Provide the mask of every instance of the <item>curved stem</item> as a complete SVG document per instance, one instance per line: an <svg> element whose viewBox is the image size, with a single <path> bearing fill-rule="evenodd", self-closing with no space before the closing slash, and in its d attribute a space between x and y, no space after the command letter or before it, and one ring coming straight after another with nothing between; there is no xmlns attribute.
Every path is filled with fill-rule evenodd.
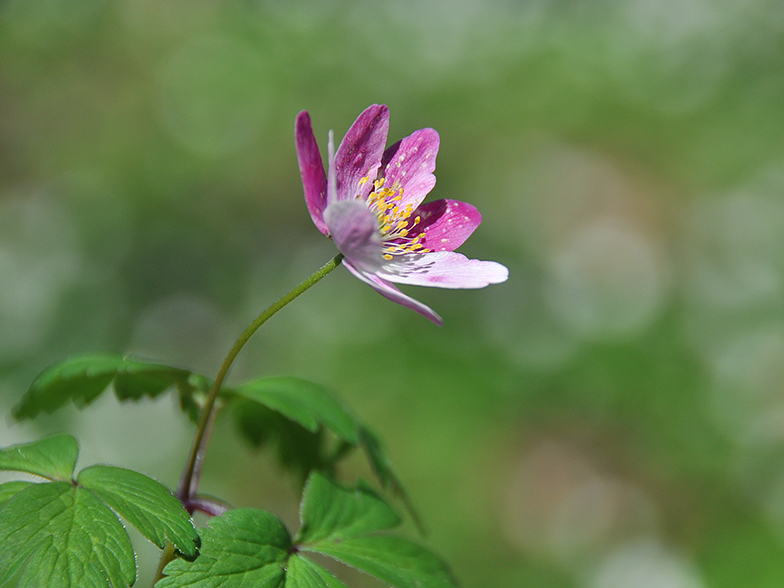
<svg viewBox="0 0 784 588"><path fill-rule="evenodd" d="M261 325L280 310L338 266L343 257L342 253L338 254L308 278L274 303L254 319L238 338L232 346L219 369L202 409L200 418L191 451L178 488L178 497L182 500L187 500L195 493L196 488L192 487L192 481L196 465L205 448L202 443L209 424L218 395L225 379L238 354L251 337Z"/></svg>
<svg viewBox="0 0 784 588"><path fill-rule="evenodd" d="M193 444L177 490L177 496L184 504L188 504L196 494L200 475L201 465L206 449L208 434L215 412L215 405L222 386L238 354L258 328L271 317L305 291L319 281L338 266L343 258L343 254L338 254L313 274L270 306L254 319L233 344L220 367L202 408ZM163 577L163 569L174 557L174 549L168 544L163 553L153 585Z"/></svg>

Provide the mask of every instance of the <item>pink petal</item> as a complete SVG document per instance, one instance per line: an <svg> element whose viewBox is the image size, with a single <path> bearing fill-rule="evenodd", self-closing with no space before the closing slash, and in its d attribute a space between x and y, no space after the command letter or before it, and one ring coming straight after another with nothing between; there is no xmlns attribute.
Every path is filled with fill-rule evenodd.
<svg viewBox="0 0 784 588"><path fill-rule="evenodd" d="M371 272L365 272L352 265L351 262L344 258L343 265L356 277L369 285L384 297L415 311L426 317L438 326L443 326L443 321L440 316L427 306L403 293L392 284L380 278L375 274Z"/></svg>
<svg viewBox="0 0 784 588"><path fill-rule="evenodd" d="M357 267L363 270L373 272L380 268L383 262L382 253L382 240L378 227L378 219L367 207L363 200L355 199L335 202L329 205L324 212L324 218L339 251Z"/></svg>
<svg viewBox="0 0 784 588"><path fill-rule="evenodd" d="M462 245L479 225L482 219L481 215L475 207L467 203L454 200L439 200L422 204L411 216L411 224L417 216L421 219L414 229L410 229L409 238L416 237L418 233L424 232L425 236L420 242L425 248L435 252L440 251L452 251Z"/></svg>
<svg viewBox="0 0 784 588"><path fill-rule="evenodd" d="M386 105L372 105L359 115L344 137L335 155L336 195L338 200L352 199L358 196L365 198L369 192L376 177L387 140L389 125L389 111ZM369 178L366 183L360 185L361 178Z"/></svg>
<svg viewBox="0 0 784 588"><path fill-rule="evenodd" d="M438 134L434 129L426 128L417 131L387 149L382 159L383 173L386 180L385 187L391 187L397 182L404 193L400 205L405 206L410 203L412 208L416 208L433 188L436 182L436 178L433 174L436 166L436 157L438 152L440 139Z"/></svg>
<svg viewBox="0 0 784 588"><path fill-rule="evenodd" d="M328 136L328 164L327 187L327 205L338 201L335 165L334 135L332 130L330 130Z"/></svg>
<svg viewBox="0 0 784 588"><path fill-rule="evenodd" d="M327 181L319 149L312 130L311 121L307 111L301 111L296 118L295 132L297 153L304 191L306 203L312 219L315 225L323 234L328 235L328 230L323 218L323 212L326 206Z"/></svg>
<svg viewBox="0 0 784 588"><path fill-rule="evenodd" d="M383 268L375 273L382 279L397 283L444 288L465 289L481 288L491 284L505 282L508 277L508 268L496 262L470 259L459 253L443 251L418 255L400 256L384 264Z"/></svg>

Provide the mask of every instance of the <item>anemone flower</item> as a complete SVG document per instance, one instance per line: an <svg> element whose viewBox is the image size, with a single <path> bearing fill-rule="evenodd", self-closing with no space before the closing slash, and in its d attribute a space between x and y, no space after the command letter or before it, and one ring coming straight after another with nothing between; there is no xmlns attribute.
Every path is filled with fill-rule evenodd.
<svg viewBox="0 0 784 588"><path fill-rule="evenodd" d="M329 135L327 174L324 167L307 111L300 112L296 121L296 146L307 206L315 226L327 237L332 238L343 256L342 263L351 273L387 298L420 313L438 325L443 322L440 316L427 306L401 292L393 283L446 288L478 288L505 281L508 276L507 267L495 262L470 259L453 251L468 238L481 222L481 215L475 207L463 202L446 199L422 203L437 181L433 175L440 137L435 130L428 128L418 130L385 150L389 126L389 111L386 105L372 105L362 112L350 128L336 151L331 131Z"/></svg>

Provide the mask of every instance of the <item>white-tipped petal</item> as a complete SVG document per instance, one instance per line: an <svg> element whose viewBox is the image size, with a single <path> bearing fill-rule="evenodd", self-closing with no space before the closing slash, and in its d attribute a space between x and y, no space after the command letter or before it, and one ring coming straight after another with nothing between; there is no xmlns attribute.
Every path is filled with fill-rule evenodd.
<svg viewBox="0 0 784 588"><path fill-rule="evenodd" d="M459 253L444 251L415 255L401 256L385 263L381 269L376 272L380 278L391 282L414 285L456 289L467 289L482 288L488 285L506 281L508 277L508 268L496 262L470 259Z"/></svg>

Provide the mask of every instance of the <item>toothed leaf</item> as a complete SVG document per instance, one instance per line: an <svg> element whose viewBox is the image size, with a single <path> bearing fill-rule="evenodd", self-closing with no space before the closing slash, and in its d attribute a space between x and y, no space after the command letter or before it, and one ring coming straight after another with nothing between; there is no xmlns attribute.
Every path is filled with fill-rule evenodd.
<svg viewBox="0 0 784 588"><path fill-rule="evenodd" d="M307 544L325 541L338 541L377 532L398 526L401 522L400 517L374 492L367 488L359 487L350 489L342 487L319 473L313 473L309 479L304 493L300 515L302 523L297 539L299 543Z"/></svg>
<svg viewBox="0 0 784 588"><path fill-rule="evenodd" d="M82 469L77 478L79 484L93 493L131 524L145 537L162 549L168 540L187 557L195 557L197 553L198 536L189 515L180 502L171 494L167 488L155 480L133 470L109 466L97 465Z"/></svg>
<svg viewBox="0 0 784 588"><path fill-rule="evenodd" d="M15 495L0 508L0 579L1 586L21 571L17 588L39 588L43 586L52 586L64 588L123 588L132 584L136 576L135 557L127 534L115 513L88 490L77 487L68 482L33 484Z"/></svg>
<svg viewBox="0 0 784 588"><path fill-rule="evenodd" d="M285 563L291 548L291 537L281 522L271 513L255 509L236 509L211 519L207 527L201 531L202 544L200 556L193 562L177 559L168 564L164 571L167 576L156 584L156 588L244 588L250 586L257 588L276 588L282 585L285 574Z"/></svg>
<svg viewBox="0 0 784 588"><path fill-rule="evenodd" d="M143 396L156 397L168 388L175 386L189 394L195 389L189 378L190 372L177 368L135 360L121 355L98 354L73 357L48 368L38 375L13 411L14 417L19 420L33 417L42 412L52 413L70 401L80 408L91 403L113 383L117 398L121 400L131 399L138 400Z"/></svg>
<svg viewBox="0 0 784 588"><path fill-rule="evenodd" d="M343 406L338 402L320 385L296 377L271 377L252 381L233 389L233 393L280 413L312 433L317 432L322 426L329 429L342 439L354 445L358 444L358 434L356 422Z"/></svg>

